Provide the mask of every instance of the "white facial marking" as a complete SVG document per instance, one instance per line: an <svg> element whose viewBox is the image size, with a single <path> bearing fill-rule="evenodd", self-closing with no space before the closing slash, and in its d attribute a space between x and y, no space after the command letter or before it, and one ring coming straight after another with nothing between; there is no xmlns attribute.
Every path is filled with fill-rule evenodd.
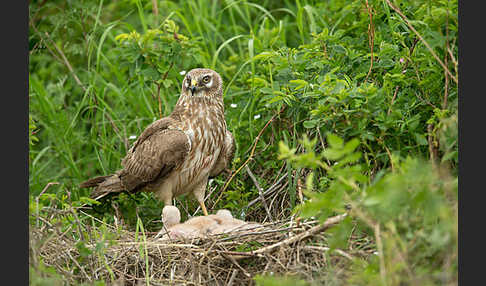
<svg viewBox="0 0 486 286"><path fill-rule="evenodd" d="M206 84L207 89L208 88L211 88L213 83L213 79L211 78L210 82Z"/></svg>
<svg viewBox="0 0 486 286"><path fill-rule="evenodd" d="M210 81L204 85L208 88L211 88L213 83L213 78L211 74L205 74L200 78L203 78L207 76L211 77L210 78Z"/></svg>

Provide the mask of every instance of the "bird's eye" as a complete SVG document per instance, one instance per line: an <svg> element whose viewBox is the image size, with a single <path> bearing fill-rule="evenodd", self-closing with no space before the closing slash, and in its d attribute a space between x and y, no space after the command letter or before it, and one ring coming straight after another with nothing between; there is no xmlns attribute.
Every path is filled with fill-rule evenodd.
<svg viewBox="0 0 486 286"><path fill-rule="evenodd" d="M210 76L208 75L203 77L203 81L204 83L208 83L210 80Z"/></svg>

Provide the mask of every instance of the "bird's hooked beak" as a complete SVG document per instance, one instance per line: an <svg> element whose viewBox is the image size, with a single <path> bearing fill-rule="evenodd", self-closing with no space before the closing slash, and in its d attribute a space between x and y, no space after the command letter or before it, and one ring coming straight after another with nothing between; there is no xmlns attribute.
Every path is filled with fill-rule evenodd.
<svg viewBox="0 0 486 286"><path fill-rule="evenodd" d="M193 79L191 79L191 82L189 88L191 91L191 95L194 95L195 92L197 87L197 81Z"/></svg>

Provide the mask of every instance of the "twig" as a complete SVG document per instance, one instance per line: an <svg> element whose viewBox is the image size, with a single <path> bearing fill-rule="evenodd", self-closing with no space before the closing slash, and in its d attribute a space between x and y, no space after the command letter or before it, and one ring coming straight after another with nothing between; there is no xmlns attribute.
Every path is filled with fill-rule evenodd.
<svg viewBox="0 0 486 286"><path fill-rule="evenodd" d="M74 71L70 63L67 58L63 52L52 39L51 40L47 32L45 32L45 33L51 41L55 48L62 58L64 62L67 67L78 85L86 92L86 88L80 80Z"/></svg>
<svg viewBox="0 0 486 286"><path fill-rule="evenodd" d="M159 13L158 8L158 1L156 0L152 0L152 8L154 16L154 27L157 27L158 25L158 17Z"/></svg>
<svg viewBox="0 0 486 286"><path fill-rule="evenodd" d="M161 102L160 91L161 85L160 83L156 83L157 89L157 96L158 102L159 114L159 118L162 118L162 110L161 106L162 106Z"/></svg>
<svg viewBox="0 0 486 286"><path fill-rule="evenodd" d="M392 155L390 151L386 146L384 142L385 141L379 140L378 141L380 144L381 142L381 146L382 144L390 160L391 170L393 173L395 169L394 166Z"/></svg>
<svg viewBox="0 0 486 286"><path fill-rule="evenodd" d="M449 9L447 9L446 27L446 31L445 50L444 60L446 67L448 64L448 54L447 52L449 48ZM449 79L449 78L446 72L444 72L445 81L444 94L443 104L442 108L445 109L447 108L448 95ZM448 3L449 5L449 0Z"/></svg>
<svg viewBox="0 0 486 286"><path fill-rule="evenodd" d="M71 204L69 210L71 212L74 218L77 223L77 227L76 225L79 234L82 241L85 241L85 237L82 231L81 227L82 225L80 220L78 216L72 206Z"/></svg>
<svg viewBox="0 0 486 286"><path fill-rule="evenodd" d="M309 249L323 251L329 251L330 249L329 247L325 247L317 246L308 245L303 247L305 248L303 249ZM350 260L354 259L353 258L351 255L339 249L334 249L335 252L343 256L344 257L348 258Z"/></svg>
<svg viewBox="0 0 486 286"><path fill-rule="evenodd" d="M157 93L158 103L159 113L159 117L162 118L162 105L160 93L161 85L161 83L155 82L155 83L157 86ZM172 61L168 69L164 74L162 77L162 81L166 80L169 72L173 66L174 65L174 61L173 63ZM166 103L165 101L164 99L164 103Z"/></svg>
<svg viewBox="0 0 486 286"><path fill-rule="evenodd" d="M417 36L424 44L431 53L432 55L438 62L449 76L453 79L456 84L458 84L458 79L453 75L452 74L447 67L437 55L430 46L424 39L415 29L410 23L406 16L396 7L388 0L386 0L387 4L396 12L397 12L407 25Z"/></svg>
<svg viewBox="0 0 486 286"><path fill-rule="evenodd" d="M429 150L430 160L435 167L437 156L437 150L434 145L433 133L434 133L432 124L428 124L427 126L428 136L428 144Z"/></svg>
<svg viewBox="0 0 486 286"><path fill-rule="evenodd" d="M378 254L380 262L380 274L383 284L383 285L387 285L386 280L386 271L384 259L383 246L381 239L381 234L380 225L378 222L374 227L375 237L378 250Z"/></svg>
<svg viewBox="0 0 486 286"><path fill-rule="evenodd" d="M278 179L278 181L271 186L265 191L263 192L263 196L265 196L269 194L275 190L282 181L284 179L288 176L288 172ZM247 208L251 207L252 205L256 203L260 200L261 200L261 198L260 196L248 203Z"/></svg>
<svg viewBox="0 0 486 286"><path fill-rule="evenodd" d="M374 60L374 56L373 52L374 46L374 28L372 11L369 5L368 0L365 0L366 5L368 12L370 20L370 22L368 26L368 33L369 43L371 54L371 62L369 70L366 76L365 81L366 82L368 78L372 71Z"/></svg>
<svg viewBox="0 0 486 286"><path fill-rule="evenodd" d="M36 198L36 205L37 223L37 227L39 227L39 217L40 219L39 210L39 199L42 194L46 191L47 191L48 188L53 185L57 185L60 183L58 182L50 182L48 183L47 183L43 190L40 193Z"/></svg>
<svg viewBox="0 0 486 286"><path fill-rule="evenodd" d="M115 132L120 139L121 140L122 140L125 146L125 149L128 150L130 146L127 138L125 137L127 136L122 136L120 130L116 125L113 119L109 113L105 113L109 120Z"/></svg>
<svg viewBox="0 0 486 286"><path fill-rule="evenodd" d="M265 199L263 195L263 190L260 186L254 175L247 165L245 165L245 169L255 185L258 191L260 199L261 200L264 207L271 222L273 222L273 220L272 216Z"/></svg>
<svg viewBox="0 0 486 286"><path fill-rule="evenodd" d="M256 255L248 252L232 251L221 251L217 250L212 252L218 252L216 253L223 254L233 256L234 259L236 257L234 256L247 257L265 257L261 254Z"/></svg>
<svg viewBox="0 0 486 286"><path fill-rule="evenodd" d="M409 53L409 57L405 63L402 69L402 73L404 73L407 68L412 56L412 54L415 48L418 41L418 38L416 38L413 43L410 49ZM387 115L389 115L391 111L391 109L393 105L397 95L398 94L399 86L397 85L388 110Z"/></svg>
<svg viewBox="0 0 486 286"><path fill-rule="evenodd" d="M299 228L301 227L294 226L290 226L290 227L279 229L262 231L258 232L252 231L248 232L244 232L239 234L227 237L219 240L220 242L229 241L227 240L231 241L235 239L235 238L239 238L247 236L256 235L266 234L280 232L286 231ZM251 229L246 229L244 230L240 230L243 231L249 230ZM261 228L261 226L257 227L254 228ZM224 233L220 235L223 235L227 233Z"/></svg>
<svg viewBox="0 0 486 286"><path fill-rule="evenodd" d="M63 52L62 51L53 40L52 40L47 32L45 32L45 34L55 48L56 50L62 58L66 67L67 67L74 78L77 84L86 92L86 88L85 87L74 72L74 71L70 63ZM30 23L34 30L38 33L42 40L41 34L37 29L31 20Z"/></svg>
<svg viewBox="0 0 486 286"><path fill-rule="evenodd" d="M399 88L399 86L396 86L393 97L392 98L389 109L388 110L387 115L389 115L391 111L392 105L393 105L397 95Z"/></svg>
<svg viewBox="0 0 486 286"><path fill-rule="evenodd" d="M321 225L318 225L304 232L292 237L274 244L264 247L252 252L252 253L256 254L269 253L273 251L282 246L289 245L295 242L300 241L308 237L324 231L330 227L342 221L347 215L346 213L340 215L329 218Z"/></svg>
<svg viewBox="0 0 486 286"><path fill-rule="evenodd" d="M247 276L249 278L252 276L240 265L239 264L232 256L223 254L222 252L221 254L222 256L226 258L242 271L246 277Z"/></svg>
<svg viewBox="0 0 486 286"><path fill-rule="evenodd" d="M61 63L62 63L62 61L50 48L47 44L46 42L47 42L42 36L40 32L37 29L33 23L32 19L29 23L35 31L39 36L41 40L41 42L44 42L45 44L45 46L54 58Z"/></svg>
<svg viewBox="0 0 486 286"><path fill-rule="evenodd" d="M448 47L448 51L447 51L449 54L452 61L454 65L454 68L456 75L457 78L457 71L458 63L456 59L454 57L451 49L449 48L451 47ZM455 39L454 37L454 40L452 44L454 47L455 43L456 37Z"/></svg>
<svg viewBox="0 0 486 286"><path fill-rule="evenodd" d="M433 104L428 100L423 98L416 92L415 95L423 102L424 102L430 106L434 108L440 109L438 107Z"/></svg>
<svg viewBox="0 0 486 286"><path fill-rule="evenodd" d="M86 277L89 280L87 281L92 281L91 277L87 274L85 270L71 254L70 251L67 251L68 256L71 258L71 259L81 271Z"/></svg>
<svg viewBox="0 0 486 286"><path fill-rule="evenodd" d="M300 177L297 180L297 182L296 187L298 196L300 203L300 204L304 204L304 202L303 193L302 188L303 190L302 181ZM297 216L296 223L298 227L300 224L300 220L301 220L300 216L298 218ZM302 211L298 211L297 215L298 214L299 216L301 212Z"/></svg>
<svg viewBox="0 0 486 286"><path fill-rule="evenodd" d="M234 269L227 285L230 286L232 286L235 278L238 272L238 269Z"/></svg>
<svg viewBox="0 0 486 286"><path fill-rule="evenodd" d="M285 109L284 105L281 110L273 115L260 131L255 140L249 156L245 162L234 172L225 184L222 189L219 196L216 201L213 205L217 204L221 198L224 192L229 185L229 184L237 173L239 173L244 166L251 160L253 156L258 142L260 138L264 131L275 118L278 115Z"/></svg>

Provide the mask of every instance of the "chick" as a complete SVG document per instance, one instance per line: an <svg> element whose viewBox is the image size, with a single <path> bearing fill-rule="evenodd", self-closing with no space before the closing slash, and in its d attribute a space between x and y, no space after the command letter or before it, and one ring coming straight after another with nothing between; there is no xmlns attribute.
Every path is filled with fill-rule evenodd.
<svg viewBox="0 0 486 286"><path fill-rule="evenodd" d="M200 216L191 218L184 223L180 223L180 211L174 206L166 206L163 208L162 219L164 227L155 237L162 235L161 239L191 239L197 237L204 237L213 234L227 233L236 230L248 229L257 227L262 225L255 223L248 223L242 220L235 219L229 211L224 209L220 210L215 214L204 216Z"/></svg>
<svg viewBox="0 0 486 286"><path fill-rule="evenodd" d="M179 210L174 206L168 205L164 207L162 213L162 221L164 226L162 230L155 236L157 237L162 236L161 239L169 239L167 238L173 239L194 237L197 236L197 229L193 227L187 226L180 224L181 219Z"/></svg>
<svg viewBox="0 0 486 286"><path fill-rule="evenodd" d="M213 215L194 217L181 224L179 219L181 219L179 210L174 206L167 205L163 208L162 217L164 228L158 233L156 237L162 235L161 239L180 239L178 238L187 239L191 239L197 237L202 237L208 234L222 222L222 220L219 216Z"/></svg>
<svg viewBox="0 0 486 286"><path fill-rule="evenodd" d="M222 210L218 210L215 216L217 216L221 222L216 226L211 229L211 234L228 233L232 231L242 230L253 229L257 227L261 227L262 225L257 223L251 222L246 222L242 220L237 219L232 216L231 212L225 209L220 209Z"/></svg>

